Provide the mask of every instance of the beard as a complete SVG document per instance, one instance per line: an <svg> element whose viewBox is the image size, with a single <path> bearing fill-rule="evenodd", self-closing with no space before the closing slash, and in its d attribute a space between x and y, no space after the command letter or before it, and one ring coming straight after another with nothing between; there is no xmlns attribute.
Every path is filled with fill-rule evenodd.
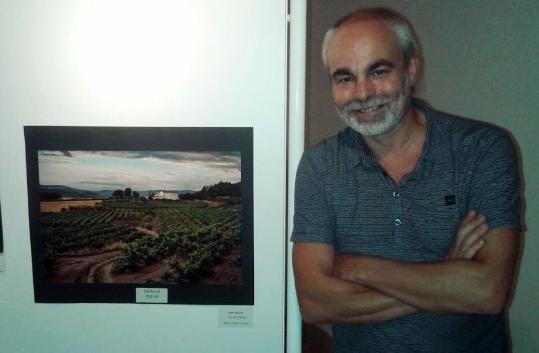
<svg viewBox="0 0 539 353"><path fill-rule="evenodd" d="M375 136L383 134L391 130L401 122L407 111L411 100L412 91L407 77L406 77L400 90L392 95L383 95L370 98L363 100L353 100L341 107L336 107L339 117L350 127L362 135L369 136ZM377 109L380 105L387 105L387 111L378 114L363 118L358 117L353 113L359 110L366 112Z"/></svg>

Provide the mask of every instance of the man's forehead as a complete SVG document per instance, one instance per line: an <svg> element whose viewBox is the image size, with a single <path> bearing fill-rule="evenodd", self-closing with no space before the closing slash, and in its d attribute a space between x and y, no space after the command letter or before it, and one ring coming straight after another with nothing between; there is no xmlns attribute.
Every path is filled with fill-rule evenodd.
<svg viewBox="0 0 539 353"><path fill-rule="evenodd" d="M377 54L383 54L391 56L394 59L401 57L402 52L398 44L398 41L394 33L389 26L381 21L369 19L344 24L336 30L334 35L328 47L328 57L330 66L333 66L332 62L336 61L347 60L351 57L354 58L367 57ZM384 57L376 55L378 60Z"/></svg>
<svg viewBox="0 0 539 353"><path fill-rule="evenodd" d="M351 42L373 41L375 42L393 44L397 44L395 35L391 28L385 23L379 20L370 19L368 20L355 20L357 21L342 24L335 32L330 44L330 50L332 46L338 46L343 42L347 44Z"/></svg>

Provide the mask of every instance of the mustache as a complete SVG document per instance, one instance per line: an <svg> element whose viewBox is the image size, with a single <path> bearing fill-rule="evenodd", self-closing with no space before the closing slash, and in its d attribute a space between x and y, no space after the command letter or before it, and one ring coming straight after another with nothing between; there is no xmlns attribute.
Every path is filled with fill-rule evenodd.
<svg viewBox="0 0 539 353"><path fill-rule="evenodd" d="M348 112L373 108L382 105L387 104L391 102L391 97L386 95L382 96L374 97L362 100L360 99L355 99L347 103L339 109L342 111Z"/></svg>

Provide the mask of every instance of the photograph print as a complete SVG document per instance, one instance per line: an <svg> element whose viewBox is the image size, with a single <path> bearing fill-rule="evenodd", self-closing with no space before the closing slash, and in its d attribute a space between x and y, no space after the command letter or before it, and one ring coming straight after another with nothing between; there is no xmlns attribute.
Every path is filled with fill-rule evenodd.
<svg viewBox="0 0 539 353"><path fill-rule="evenodd" d="M31 233L36 301L53 302L134 302L136 288L167 288L169 303L246 304L252 303L252 131L248 128L118 128L26 127Z"/></svg>

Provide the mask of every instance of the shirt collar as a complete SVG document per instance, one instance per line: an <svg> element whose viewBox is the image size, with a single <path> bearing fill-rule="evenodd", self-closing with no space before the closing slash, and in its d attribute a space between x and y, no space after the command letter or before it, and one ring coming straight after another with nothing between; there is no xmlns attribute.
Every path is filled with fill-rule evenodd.
<svg viewBox="0 0 539 353"><path fill-rule="evenodd" d="M366 144L362 138L361 134L349 127L343 131L344 138L343 139L347 154L347 165L348 169L352 169L360 164L367 168L371 168L377 166L377 163L371 151Z"/></svg>
<svg viewBox="0 0 539 353"><path fill-rule="evenodd" d="M422 100L414 98L412 101L414 106L425 114L427 127L427 133L421 159L433 163L441 162L450 157L450 150L447 146L451 146L449 139L449 132L440 122L440 114L436 111L426 102Z"/></svg>

